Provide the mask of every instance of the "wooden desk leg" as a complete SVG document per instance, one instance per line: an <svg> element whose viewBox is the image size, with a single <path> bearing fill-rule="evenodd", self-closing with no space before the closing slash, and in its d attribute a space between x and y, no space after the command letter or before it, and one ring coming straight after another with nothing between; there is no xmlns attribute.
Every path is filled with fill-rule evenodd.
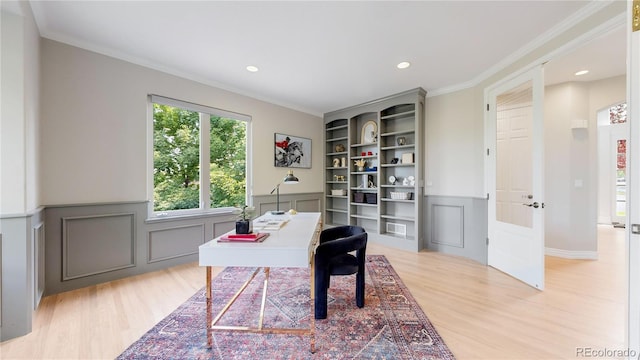
<svg viewBox="0 0 640 360"><path fill-rule="evenodd" d="M315 256L311 256L310 267L310 304L311 309L310 332L310 349L311 353L315 353L315 264L314 260Z"/></svg>
<svg viewBox="0 0 640 360"><path fill-rule="evenodd" d="M206 308L207 344L207 348L212 348L212 314L212 267L207 265L206 270Z"/></svg>

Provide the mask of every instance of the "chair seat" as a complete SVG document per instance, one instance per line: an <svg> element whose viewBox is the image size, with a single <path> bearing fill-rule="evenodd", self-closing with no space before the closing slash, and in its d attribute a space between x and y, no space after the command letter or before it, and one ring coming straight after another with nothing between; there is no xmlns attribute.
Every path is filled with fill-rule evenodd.
<svg viewBox="0 0 640 360"><path fill-rule="evenodd" d="M330 263L331 271L331 275L350 275L356 273L358 270L358 261L356 257L350 254L341 254L331 258Z"/></svg>

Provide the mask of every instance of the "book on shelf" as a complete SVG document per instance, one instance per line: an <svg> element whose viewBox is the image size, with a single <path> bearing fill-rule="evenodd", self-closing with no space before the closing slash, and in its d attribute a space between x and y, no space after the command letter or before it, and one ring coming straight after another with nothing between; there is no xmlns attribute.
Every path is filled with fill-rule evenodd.
<svg viewBox="0 0 640 360"><path fill-rule="evenodd" d="M269 235L269 233L263 233L257 232L259 233L243 234L227 234L222 236L217 240L220 242L261 242L265 240Z"/></svg>

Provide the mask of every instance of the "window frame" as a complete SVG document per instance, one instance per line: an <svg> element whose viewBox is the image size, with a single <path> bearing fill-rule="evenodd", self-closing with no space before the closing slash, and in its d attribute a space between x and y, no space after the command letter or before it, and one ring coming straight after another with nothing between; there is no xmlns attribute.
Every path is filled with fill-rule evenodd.
<svg viewBox="0 0 640 360"><path fill-rule="evenodd" d="M233 211L234 207L224 207L212 208L210 194L210 137L211 115L246 122L246 127L245 202L249 205L253 205L250 195L252 187L252 176L251 146L252 142L251 125L251 116L167 97L153 94L149 94L147 100L147 186L148 218L152 219L214 214L228 214ZM199 195L199 207L195 209L186 209L163 211L154 211L154 123L153 103L181 108L199 113L200 129L199 139L200 145L199 151L200 169L199 180L201 185ZM207 121L202 121L205 116Z"/></svg>

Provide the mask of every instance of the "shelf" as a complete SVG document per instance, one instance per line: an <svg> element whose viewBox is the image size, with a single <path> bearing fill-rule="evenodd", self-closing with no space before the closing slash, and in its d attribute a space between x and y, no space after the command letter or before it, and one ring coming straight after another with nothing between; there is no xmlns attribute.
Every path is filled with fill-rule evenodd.
<svg viewBox="0 0 640 360"><path fill-rule="evenodd" d="M352 175L369 174L377 174L377 171L366 171L362 172L351 172Z"/></svg>
<svg viewBox="0 0 640 360"><path fill-rule="evenodd" d="M340 137L336 138L326 139L326 142L344 141L348 140L348 138L346 137Z"/></svg>
<svg viewBox="0 0 640 360"><path fill-rule="evenodd" d="M416 220L412 217L395 216L391 215L381 215L381 218L385 219L398 220L406 221L410 222L414 222Z"/></svg>
<svg viewBox="0 0 640 360"><path fill-rule="evenodd" d="M394 202L409 203L413 203L416 201L414 200L407 200L397 199L385 198L381 198L381 201Z"/></svg>
<svg viewBox="0 0 640 360"><path fill-rule="evenodd" d="M364 156L360 155L358 156L353 156L349 158L352 159L377 159L378 157L378 155L366 155Z"/></svg>
<svg viewBox="0 0 640 360"><path fill-rule="evenodd" d="M345 170L349 168L345 167L328 167L325 169L330 170Z"/></svg>
<svg viewBox="0 0 640 360"><path fill-rule="evenodd" d="M415 115L415 110L412 110L408 111L395 114L384 116L381 117L381 120L388 120L401 118L405 117L409 117Z"/></svg>
<svg viewBox="0 0 640 360"><path fill-rule="evenodd" d="M353 148L360 147L367 147L372 146L377 147L378 143L376 142L372 143L362 144L352 144L349 146Z"/></svg>
<svg viewBox="0 0 640 360"><path fill-rule="evenodd" d="M346 199L349 197L345 195L326 195L327 198L331 198Z"/></svg>
<svg viewBox="0 0 640 360"><path fill-rule="evenodd" d="M388 150L392 150L410 148L414 148L415 146L415 144L408 144L404 145L390 146L385 147L381 147L382 152L383 151Z"/></svg>
<svg viewBox="0 0 640 360"><path fill-rule="evenodd" d="M384 167L408 167L415 166L415 163L410 163L408 164L382 164L379 166Z"/></svg>
<svg viewBox="0 0 640 360"><path fill-rule="evenodd" d="M380 134L381 137L385 137L401 135L406 134L412 134L416 131L412 130L405 130L403 131L399 131L384 133Z"/></svg>
<svg viewBox="0 0 640 360"><path fill-rule="evenodd" d="M326 153L326 156L334 156L343 155L347 155L347 153L345 150L344 152L340 152Z"/></svg>
<svg viewBox="0 0 640 360"><path fill-rule="evenodd" d="M357 191L365 191L372 192L376 192L379 190L376 188L367 188L351 187L350 190Z"/></svg>
<svg viewBox="0 0 640 360"><path fill-rule="evenodd" d="M384 185L380 185L380 187L389 188L401 188L410 189L414 189L414 186L397 184L392 184L394 185L388 184L382 184Z"/></svg>
<svg viewBox="0 0 640 360"><path fill-rule="evenodd" d="M332 131L341 129L345 129L348 128L348 125L341 125L339 126L329 127L324 130L328 131Z"/></svg>
<svg viewBox="0 0 640 360"><path fill-rule="evenodd" d="M347 211L348 210L343 209L326 209L326 211L330 212L341 213L345 213L346 215Z"/></svg>
<svg viewBox="0 0 640 360"><path fill-rule="evenodd" d="M348 182L346 181L327 181L324 183L331 184L348 184Z"/></svg>
<svg viewBox="0 0 640 360"><path fill-rule="evenodd" d="M353 218L365 219L368 220L377 221L377 218L375 217L361 215L353 214L350 216ZM375 205L374 203L373 205Z"/></svg>
<svg viewBox="0 0 640 360"><path fill-rule="evenodd" d="M378 204L376 203L377 204L363 203L359 203L353 202L350 204L354 206L369 207L377 207Z"/></svg>

